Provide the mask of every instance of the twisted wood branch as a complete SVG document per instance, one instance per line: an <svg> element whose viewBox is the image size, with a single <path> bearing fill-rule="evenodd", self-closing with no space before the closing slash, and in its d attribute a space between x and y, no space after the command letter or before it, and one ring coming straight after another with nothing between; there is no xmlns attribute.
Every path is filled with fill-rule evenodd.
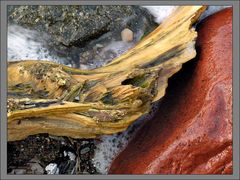
<svg viewBox="0 0 240 180"><path fill-rule="evenodd" d="M31 61L9 62L8 67L8 141L20 140L25 138L30 135L41 133L47 133L59 136L68 136L74 138L93 138L103 134L111 134L123 131L133 122L143 115L149 112L152 103L158 100L164 96L167 85L168 78L181 69L182 64L196 57L195 44L197 33L192 25L206 8L205 6L181 6L157 28L134 47L127 52L103 67L91 70L81 70L72 68L59 64L47 61Z"/></svg>

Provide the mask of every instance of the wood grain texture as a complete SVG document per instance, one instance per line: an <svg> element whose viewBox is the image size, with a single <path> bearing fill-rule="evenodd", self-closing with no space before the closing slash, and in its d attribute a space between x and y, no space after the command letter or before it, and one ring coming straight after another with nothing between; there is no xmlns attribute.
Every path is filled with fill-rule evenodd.
<svg viewBox="0 0 240 180"><path fill-rule="evenodd" d="M112 134L118 132L124 131L130 124L149 111L152 103L160 99L164 96L167 85L168 79L170 77L181 69L182 64L196 57L195 44L197 33L192 25L206 8L205 6L181 6L167 19L157 28L134 47L124 54L103 67L91 70L81 70L46 61L30 61L10 62L8 65L8 141L11 141L23 139L30 135L41 133L48 133L53 135L66 136L74 138L93 138L103 134Z"/></svg>

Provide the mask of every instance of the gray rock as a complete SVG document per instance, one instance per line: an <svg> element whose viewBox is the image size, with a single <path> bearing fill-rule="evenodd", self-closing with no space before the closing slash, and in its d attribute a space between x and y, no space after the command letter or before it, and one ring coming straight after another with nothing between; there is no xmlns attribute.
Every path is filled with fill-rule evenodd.
<svg viewBox="0 0 240 180"><path fill-rule="evenodd" d="M113 39L120 40L121 36L120 32L125 28L130 28L134 33L139 31L143 34L154 26L153 17L144 9L139 6L121 6L117 5L101 6L89 5L91 6L82 6L78 5L70 6L65 5L57 6L43 6L33 5L31 6L9 6L8 11L8 19L10 24L17 24L28 29L32 29L47 35L46 40L50 50L54 53L61 57L66 57L70 60L76 61L76 67L79 67L79 57L83 51L84 52L92 48L92 44L103 35L108 34L108 39ZM92 57L86 59L95 59L93 57ZM87 55L88 58L91 55Z"/></svg>
<svg viewBox="0 0 240 180"><path fill-rule="evenodd" d="M122 23L128 18L135 14L135 9L131 6L37 6L19 6L11 7L9 11L9 21L16 23L28 28L35 29L39 31L45 31L49 33L52 37L56 43L60 43L66 46L79 45L88 40L112 30L118 28L120 28Z"/></svg>

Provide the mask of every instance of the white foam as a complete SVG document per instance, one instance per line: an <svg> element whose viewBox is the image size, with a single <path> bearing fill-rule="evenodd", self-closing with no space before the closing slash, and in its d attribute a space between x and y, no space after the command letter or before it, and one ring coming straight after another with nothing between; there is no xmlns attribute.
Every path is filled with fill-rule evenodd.
<svg viewBox="0 0 240 180"><path fill-rule="evenodd" d="M232 7L230 6L209 6L205 12L200 16L199 21L203 20L204 19L212 14L228 7Z"/></svg>
<svg viewBox="0 0 240 180"><path fill-rule="evenodd" d="M167 17L173 12L175 11L178 6L142 6L142 7L147 9L155 18L155 22L159 24ZM203 13L199 19L199 22L205 18L212 14L228 7L231 7L229 6L208 6L207 10Z"/></svg>
<svg viewBox="0 0 240 180"><path fill-rule="evenodd" d="M44 40L43 35L36 31L23 28L23 27L16 25L9 25L8 28L8 41L7 45L8 49L8 61L25 60L50 60L56 62L63 63L64 59L51 55L48 49L47 48L46 43Z"/></svg>
<svg viewBox="0 0 240 180"><path fill-rule="evenodd" d="M121 41L112 41L111 43L104 47L101 53L104 53L104 51L108 51L111 50L115 52L118 56L124 53L125 52L134 45L134 43Z"/></svg>
<svg viewBox="0 0 240 180"><path fill-rule="evenodd" d="M159 24L175 10L178 6L142 6L142 7L147 9L155 18L155 22Z"/></svg>

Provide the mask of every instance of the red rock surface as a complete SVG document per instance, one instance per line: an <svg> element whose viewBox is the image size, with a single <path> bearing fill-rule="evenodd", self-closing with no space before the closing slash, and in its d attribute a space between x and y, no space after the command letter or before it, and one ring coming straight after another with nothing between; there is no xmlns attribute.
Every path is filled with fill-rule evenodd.
<svg viewBox="0 0 240 180"><path fill-rule="evenodd" d="M171 79L167 93L160 105L160 109L154 118L146 123L138 132L123 152L119 154L112 164L108 174L232 174L233 171L232 166L232 8L228 8L217 13L207 18L200 26L198 30L199 34L197 42L197 46L199 50L199 58L185 65L181 72L176 76Z"/></svg>

